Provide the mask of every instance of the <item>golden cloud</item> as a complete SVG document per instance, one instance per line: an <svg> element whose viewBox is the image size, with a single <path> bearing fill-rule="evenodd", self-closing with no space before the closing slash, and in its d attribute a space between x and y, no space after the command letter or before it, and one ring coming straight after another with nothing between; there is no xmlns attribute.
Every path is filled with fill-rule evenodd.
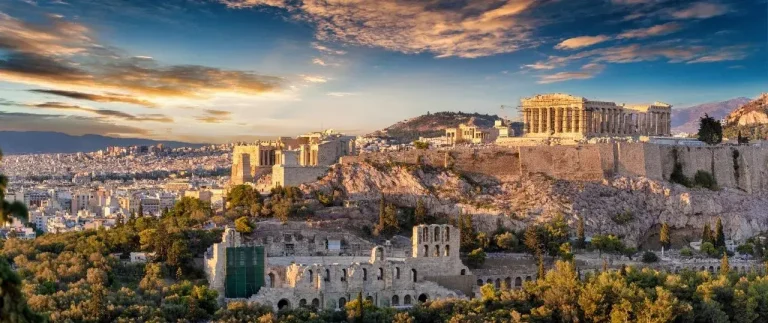
<svg viewBox="0 0 768 323"><path fill-rule="evenodd" d="M599 35L597 36L583 36L567 39L561 42L554 47L557 49L562 49L566 50L577 49L591 46L600 43L604 42L611 39L611 37L603 35Z"/></svg>

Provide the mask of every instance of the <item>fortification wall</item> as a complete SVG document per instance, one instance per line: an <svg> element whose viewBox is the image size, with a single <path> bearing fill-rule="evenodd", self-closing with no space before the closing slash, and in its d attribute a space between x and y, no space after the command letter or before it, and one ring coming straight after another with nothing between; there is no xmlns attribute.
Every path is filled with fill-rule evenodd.
<svg viewBox="0 0 768 323"><path fill-rule="evenodd" d="M693 179L697 171L702 170L713 174L720 187L739 189L750 193L768 191L768 149L754 146L728 146L702 147L640 143L615 142L570 146L517 146L416 150L362 154L358 156L345 156L340 159L342 163L365 161L376 163L395 163L414 164L419 163L436 167L448 167L464 173L474 173L500 177L539 173L559 179L572 180L599 181L614 175L641 176L656 180L669 180L676 163L680 163L684 175Z"/></svg>

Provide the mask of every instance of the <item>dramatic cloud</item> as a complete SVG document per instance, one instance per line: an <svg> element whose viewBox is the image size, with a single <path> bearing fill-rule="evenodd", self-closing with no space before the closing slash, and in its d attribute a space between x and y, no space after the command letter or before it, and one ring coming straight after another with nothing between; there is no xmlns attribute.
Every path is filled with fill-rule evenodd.
<svg viewBox="0 0 768 323"><path fill-rule="evenodd" d="M379 0L373 4L367 1L329 0L324 1L316 0L301 1L285 0L219 0L233 8L270 6L285 9L293 18L313 23L316 28L316 39L323 41L340 41L358 45L377 47L405 53L431 52L440 57L454 56L472 58L512 52L531 44L534 22L522 15L534 6L535 0L500 0L453 2L446 4L424 1Z"/></svg>
<svg viewBox="0 0 768 323"><path fill-rule="evenodd" d="M31 92L61 96L76 99L93 101L98 102L116 102L127 103L145 106L146 107L156 107L156 105L150 101L138 99L130 96L114 94L108 95L102 95L71 91L58 90L36 89L32 89Z"/></svg>
<svg viewBox="0 0 768 323"><path fill-rule="evenodd" d="M538 83L545 84L577 79L588 79L592 78L604 70L605 66L600 64L591 63L583 66L579 71L565 72L559 72L554 74L546 75L541 76Z"/></svg>
<svg viewBox="0 0 768 323"><path fill-rule="evenodd" d="M702 2L697 2L683 9L678 10L671 12L671 16L677 19L704 19L722 15L728 12L728 7L724 5L716 3Z"/></svg>
<svg viewBox="0 0 768 323"><path fill-rule="evenodd" d="M47 131L60 132L72 135L76 135L95 134L109 136L147 136L152 133L148 130L120 124L114 124L101 118L47 114L15 113L0 111L0 131Z"/></svg>
<svg viewBox="0 0 768 323"><path fill-rule="evenodd" d="M669 34L679 30L683 27L677 23L672 22L645 28L635 29L622 32L618 37L623 39L636 38L645 38Z"/></svg>
<svg viewBox="0 0 768 323"><path fill-rule="evenodd" d="M148 114L134 115L120 111L105 109L98 109L59 102L44 102L46 103L32 104L28 104L24 106L35 108L61 110L80 111L96 115L103 118L118 119L126 121L142 122L144 121L166 123L172 123L174 119L161 114Z"/></svg>
<svg viewBox="0 0 768 323"><path fill-rule="evenodd" d="M64 21L60 18L50 17L47 24L35 24L25 23L0 12L0 50L7 52L0 60L0 81L40 85L57 89L63 88L67 90L52 94L102 102L120 102L153 106L146 100L135 96L160 98L164 97L207 98L220 93L233 93L253 95L279 91L284 87L284 79L245 71L228 70L196 65L163 65L147 56L129 56L118 49L101 45L93 41L88 28L78 23ZM111 95L76 94L71 88L76 88L91 91L111 92Z"/></svg>
<svg viewBox="0 0 768 323"><path fill-rule="evenodd" d="M557 49L561 49L566 50L577 49L594 45L612 39L608 36L602 35L596 36L584 36L567 39L561 42L554 47Z"/></svg>

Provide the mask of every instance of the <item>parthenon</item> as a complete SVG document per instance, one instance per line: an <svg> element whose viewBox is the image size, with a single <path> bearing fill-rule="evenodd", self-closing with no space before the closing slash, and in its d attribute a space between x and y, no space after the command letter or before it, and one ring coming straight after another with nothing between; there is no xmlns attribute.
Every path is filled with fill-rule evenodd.
<svg viewBox="0 0 768 323"><path fill-rule="evenodd" d="M566 94L555 93L538 95L521 100L522 112L524 124L524 136L537 138L542 137L582 138L599 137L662 136L670 136L671 130L671 105L659 102L646 105L618 105L614 102L594 101Z"/></svg>

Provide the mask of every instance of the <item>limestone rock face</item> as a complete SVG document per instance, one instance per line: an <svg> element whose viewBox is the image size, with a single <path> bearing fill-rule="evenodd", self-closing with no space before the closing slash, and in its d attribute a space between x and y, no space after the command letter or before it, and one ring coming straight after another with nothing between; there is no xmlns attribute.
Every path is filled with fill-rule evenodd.
<svg viewBox="0 0 768 323"><path fill-rule="evenodd" d="M636 177L617 177L599 182L591 182L556 180L541 175L495 178L461 175L445 169L392 165L383 167L361 162L335 166L322 180L301 187L306 191L341 191L346 199L375 206L383 193L389 201L402 206L414 207L419 197L423 200L432 214L454 217L461 212L472 214L478 230L491 232L499 225L517 229L521 229L532 223L547 221L558 214L563 214L574 229L579 217L584 217L588 235L610 233L620 235L630 245L642 243L665 221L674 229L685 229L697 235L707 222L714 226L717 217L722 218L726 235L731 239L742 240L768 229L768 196L731 189L712 191L705 189L689 189L683 186ZM375 208L363 209L363 215L374 220L378 213Z"/></svg>
<svg viewBox="0 0 768 323"><path fill-rule="evenodd" d="M768 124L768 93L763 93L756 99L731 112L726 118L727 124L737 124L741 126L759 124Z"/></svg>

